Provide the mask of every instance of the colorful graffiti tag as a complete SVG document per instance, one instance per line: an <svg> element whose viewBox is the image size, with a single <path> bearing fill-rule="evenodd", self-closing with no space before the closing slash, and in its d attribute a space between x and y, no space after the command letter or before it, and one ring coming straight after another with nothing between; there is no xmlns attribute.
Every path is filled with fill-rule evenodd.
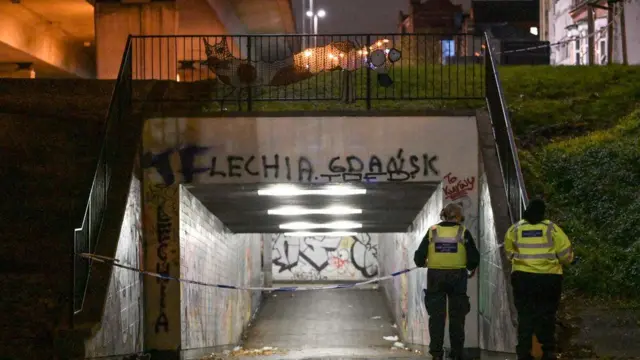
<svg viewBox="0 0 640 360"><path fill-rule="evenodd" d="M378 248L377 241L373 240L369 234L361 234L350 237L287 237L280 234L272 236L272 256L274 280L355 280L374 277L378 275Z"/></svg>

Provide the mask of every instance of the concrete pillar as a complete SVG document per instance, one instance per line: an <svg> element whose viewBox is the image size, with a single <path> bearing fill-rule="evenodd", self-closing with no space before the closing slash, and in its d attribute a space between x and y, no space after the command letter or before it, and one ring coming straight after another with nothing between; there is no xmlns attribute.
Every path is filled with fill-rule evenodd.
<svg viewBox="0 0 640 360"><path fill-rule="evenodd" d="M112 2L107 0L97 0L95 6L96 51L97 63L97 78L102 79L113 79L117 77L128 35L176 35L178 31L178 9L175 0L157 1L145 0ZM137 39L134 44L133 65L134 78L141 79L175 80L177 75L176 44L176 38L158 38Z"/></svg>
<svg viewBox="0 0 640 360"><path fill-rule="evenodd" d="M148 174L155 169L145 169L143 206L144 225L144 270L164 274L176 278L180 278L179 200L179 184L166 185L154 182ZM145 351L154 354L153 359L178 359L181 342L180 284L176 281L144 276L144 285Z"/></svg>

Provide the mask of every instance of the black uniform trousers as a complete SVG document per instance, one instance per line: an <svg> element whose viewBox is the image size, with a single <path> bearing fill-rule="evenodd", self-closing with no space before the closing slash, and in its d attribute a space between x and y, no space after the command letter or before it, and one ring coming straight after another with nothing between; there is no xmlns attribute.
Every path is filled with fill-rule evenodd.
<svg viewBox="0 0 640 360"><path fill-rule="evenodd" d="M445 326L447 311L447 297L449 304L449 332L452 358L462 357L465 338L465 317L470 311L470 303L467 294L467 287L468 275L466 269L447 270L441 269L429 269L427 275L427 288L424 292L426 309L429 316L429 331L431 340L430 345L430 354L434 357L439 356L443 356L443 350Z"/></svg>
<svg viewBox="0 0 640 360"><path fill-rule="evenodd" d="M556 316L561 296L563 275L547 274L539 274L516 271L511 276L515 306L518 314L518 343L515 349L519 360L531 360L532 336L535 334L542 347L543 359L556 359L556 349L555 330Z"/></svg>

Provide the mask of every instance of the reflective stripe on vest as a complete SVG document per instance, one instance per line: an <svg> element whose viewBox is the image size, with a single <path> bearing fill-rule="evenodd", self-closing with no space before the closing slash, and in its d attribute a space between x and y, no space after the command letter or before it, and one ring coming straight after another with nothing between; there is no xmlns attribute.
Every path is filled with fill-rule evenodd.
<svg viewBox="0 0 640 360"><path fill-rule="evenodd" d="M455 237L439 237L438 234L437 228L433 229L432 230L432 242L435 243L457 243L464 244L463 232L464 230L463 226L458 225L458 229L457 233Z"/></svg>
<svg viewBox="0 0 640 360"><path fill-rule="evenodd" d="M553 249L554 245L552 235L553 225L552 221L547 224L547 229L545 235L547 242L545 243L537 243L533 244L529 243L521 243L519 233L519 226L524 224L522 221L517 223L514 227L515 234L514 245L518 250L519 248L526 249ZM557 259L556 253L528 254L523 254L516 252L511 256L515 259L526 260L533 260L542 259L553 260Z"/></svg>

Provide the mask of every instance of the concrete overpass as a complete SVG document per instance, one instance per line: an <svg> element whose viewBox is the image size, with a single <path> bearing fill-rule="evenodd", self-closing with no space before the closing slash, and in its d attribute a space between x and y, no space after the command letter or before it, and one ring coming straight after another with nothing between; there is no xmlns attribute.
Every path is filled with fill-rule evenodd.
<svg viewBox="0 0 640 360"><path fill-rule="evenodd" d="M142 0L62 0L58 1L42 0L13 0L0 2L0 77L34 78L60 78L69 77L115 79L120 63L125 41L129 34L138 35L153 34L172 35L278 33L295 33L295 24L290 0L261 1L257 0L174 0L164 1Z"/></svg>

